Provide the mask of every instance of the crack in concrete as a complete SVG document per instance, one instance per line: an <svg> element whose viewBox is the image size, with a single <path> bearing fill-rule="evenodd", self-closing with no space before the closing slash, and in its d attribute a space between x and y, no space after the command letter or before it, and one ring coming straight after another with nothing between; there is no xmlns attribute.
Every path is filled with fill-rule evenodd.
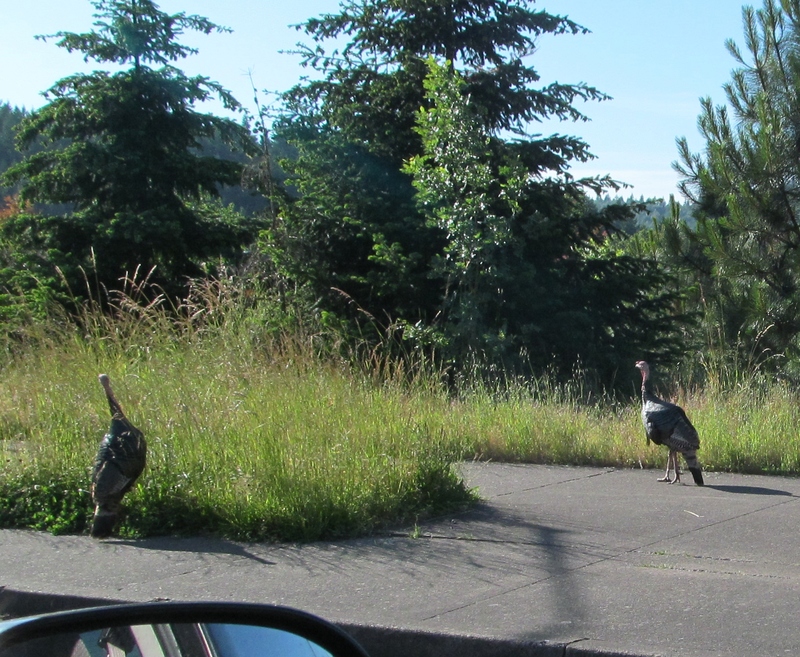
<svg viewBox="0 0 800 657"><path fill-rule="evenodd" d="M756 578L793 581L795 578L778 575L759 573L747 573L740 571L733 571L717 570L705 568L692 568L666 564L635 564L634 567L655 569L660 570L669 570L681 572L702 573L737 576L749 578Z"/></svg>
<svg viewBox="0 0 800 657"><path fill-rule="evenodd" d="M600 472L586 474L567 479L560 480L533 486L516 489L512 491L497 494L488 499L495 499L503 497L533 490L541 489L573 482L604 475L616 472L617 469L613 468L609 468Z"/></svg>

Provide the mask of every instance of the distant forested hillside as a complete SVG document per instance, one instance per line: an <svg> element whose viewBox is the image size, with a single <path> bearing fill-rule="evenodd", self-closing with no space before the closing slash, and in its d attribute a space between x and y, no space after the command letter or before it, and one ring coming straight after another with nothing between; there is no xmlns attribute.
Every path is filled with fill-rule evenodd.
<svg viewBox="0 0 800 657"><path fill-rule="evenodd" d="M14 129L26 115L26 111L24 109L13 107L8 103L0 104L0 172L5 171L8 167L22 159L22 154L15 148L14 139ZM0 196L4 197L13 191L8 187L0 187Z"/></svg>
<svg viewBox="0 0 800 657"><path fill-rule="evenodd" d="M630 235L644 228L652 227L654 219L659 222L671 217L671 209L669 199L645 199L642 195L638 199L630 194L627 198L620 196L605 196L592 199L592 202L598 210L614 205L642 205L646 208L637 212L634 216L618 226ZM696 223L694 213L696 206L692 201L674 199L678 204L681 219L692 228Z"/></svg>

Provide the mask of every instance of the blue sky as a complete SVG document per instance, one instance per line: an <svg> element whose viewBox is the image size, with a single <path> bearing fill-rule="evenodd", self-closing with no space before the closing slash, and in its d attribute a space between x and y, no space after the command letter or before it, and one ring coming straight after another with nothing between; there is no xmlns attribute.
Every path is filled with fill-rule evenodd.
<svg viewBox="0 0 800 657"><path fill-rule="evenodd" d="M740 0L540 0L532 7L567 16L593 31L587 35L545 37L529 62L541 74L542 84L586 82L611 95L613 100L579 106L592 121L585 123L549 123L529 126L532 133L577 135L585 139L598 159L572 168L574 175L608 174L633 186L621 193L626 196L665 197L676 192L678 177L670 165L677 157L675 138L684 135L695 152L704 147L696 128L701 96L710 96L717 104L724 101L723 87L735 63L723 45L727 38L743 43ZM162 0L158 5L165 11L199 14L233 30L233 34L187 35L183 42L199 48L200 52L178 64L188 73L206 75L227 87L242 104L254 108L251 76L263 103L269 98L264 92L288 90L306 71L299 66L299 58L287 53L304 35L289 26L320 14L337 12L339 0ZM85 32L91 28L93 7L87 0L19 0L3 4L3 38L0 42L0 100L32 110L44 102L40 94L55 81L74 72L91 69L78 53L68 54L53 43L34 40L35 35L64 31Z"/></svg>

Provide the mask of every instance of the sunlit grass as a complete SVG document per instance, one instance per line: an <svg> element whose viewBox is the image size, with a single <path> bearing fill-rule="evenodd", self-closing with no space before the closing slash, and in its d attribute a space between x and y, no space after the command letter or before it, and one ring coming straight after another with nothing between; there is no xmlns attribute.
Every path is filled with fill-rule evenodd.
<svg viewBox="0 0 800 657"><path fill-rule="evenodd" d="M0 440L4 457L0 467L0 525L82 532L91 513L89 487L91 463L110 418L107 404L96 375L108 372L129 419L143 431L148 441L148 466L135 489L125 499L130 512L120 531L130 535L207 532L240 538L298 540L369 533L379 527L462 506L474 500L451 465L466 451L424 415L447 403L406 378L375 385L374 376L335 357L318 355L313 336L272 334L234 314L217 322L196 314L179 327L154 307L143 313L118 312L115 320L87 314L79 331L73 327L25 337L29 345L6 357L0 381ZM210 303L204 310L206 317L220 308Z"/></svg>
<svg viewBox="0 0 800 657"><path fill-rule="evenodd" d="M0 387L0 436L10 447L0 474L8 484L46 482L55 477L82 491L88 513L89 467L109 420L107 405L96 376L101 370L109 373L129 418L144 432L148 442L148 467L137 488L128 497L130 532L141 533L212 531L239 537L311 538L328 535L361 533L390 522L468 502L471 498L449 465L464 452L453 442L445 442L434 424L419 417L408 392L397 386L372 387L369 383L322 362L298 369L240 349L245 346L213 339L147 355L133 362L111 357L104 363L91 345L63 360L58 352L39 360L40 371L23 362L8 367Z"/></svg>
<svg viewBox="0 0 800 657"><path fill-rule="evenodd" d="M208 288L179 322L157 304L132 303L130 293L121 297L110 316L88 306L80 329L64 321L14 338L18 343L4 351L0 373L0 526L25 526L57 532L84 532L92 511L89 491L91 463L109 421L109 410L96 375L107 372L130 419L148 439L148 465L137 486L126 496L128 515L119 529L124 536L207 533L249 540L303 540L367 534L380 528L469 505L475 498L458 476L457 462L465 459L636 468L665 467L666 450L646 444L637 402L585 401L579 381L560 389L548 381L512 383L494 391L472 382L456 394L442 383L435 368L410 366L354 351L345 359L337 349L319 349L321 335L275 329L266 317L238 310L224 291ZM797 395L779 384L726 391L697 391L674 400L682 404L701 434L700 458L706 470L800 474Z"/></svg>
<svg viewBox="0 0 800 657"><path fill-rule="evenodd" d="M800 417L797 395L784 385L776 384L765 390L740 389L724 394L699 395L693 403L692 416L701 436L701 453L705 467L714 470L753 473L800 474L800 441L797 428Z"/></svg>

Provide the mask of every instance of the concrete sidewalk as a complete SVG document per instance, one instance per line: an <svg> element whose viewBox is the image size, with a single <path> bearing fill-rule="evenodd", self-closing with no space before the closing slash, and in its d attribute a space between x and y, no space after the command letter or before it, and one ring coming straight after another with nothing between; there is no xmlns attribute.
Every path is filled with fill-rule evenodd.
<svg viewBox="0 0 800 657"><path fill-rule="evenodd" d="M13 614L30 592L124 601L173 600L223 600L273 603L301 608L340 624L358 637L374 657L393 655L650 655L751 657L800 654L800 479L705 473L706 486L658 484L656 471L493 464L465 464L466 482L477 487L485 502L470 512L422 523L419 528L365 539L301 545L245 544L207 538L96 541L84 536L56 536L30 531L0 530L0 612Z"/></svg>

